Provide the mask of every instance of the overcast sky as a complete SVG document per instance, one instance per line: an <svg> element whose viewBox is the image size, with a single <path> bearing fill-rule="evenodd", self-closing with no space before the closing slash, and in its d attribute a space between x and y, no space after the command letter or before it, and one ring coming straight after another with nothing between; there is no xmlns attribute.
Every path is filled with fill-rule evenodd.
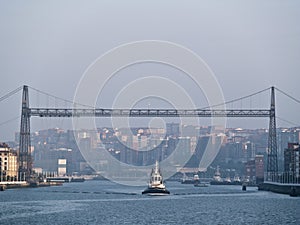
<svg viewBox="0 0 300 225"><path fill-rule="evenodd" d="M240 1L176 1L172 0L158 1L110 1L4 1L0 0L0 72L1 80L0 97L21 85L25 84L43 91L68 99L73 99L76 87L84 72L93 61L106 52L115 47L129 42L143 40L159 40L170 41L185 46L199 55L213 71L223 91L225 100L229 100L261 90L273 85L300 99L299 85L300 81L300 2L296 0L276 0L264 1L258 0ZM20 115L21 91L18 95L0 103L0 141L11 140L14 134L19 128L19 118L3 125L2 123ZM296 124L300 124L299 105L278 94L277 101L277 115ZM52 126L50 122L44 122L38 121L36 127L32 126L33 131L41 127ZM244 119L236 122L229 122L228 126L248 126ZM260 120L255 126L267 127L268 120ZM290 126L292 125L278 120L278 126ZM120 84L116 84L116 88L120 88ZM155 68L156 75L159 68ZM60 124L67 124L61 120ZM172 79L172 74L167 76ZM115 88L113 82L111 88Z"/></svg>

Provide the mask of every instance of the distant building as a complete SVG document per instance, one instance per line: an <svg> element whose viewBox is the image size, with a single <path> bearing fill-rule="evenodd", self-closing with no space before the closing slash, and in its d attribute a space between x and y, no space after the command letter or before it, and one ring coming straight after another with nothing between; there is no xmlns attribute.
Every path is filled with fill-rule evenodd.
<svg viewBox="0 0 300 225"><path fill-rule="evenodd" d="M229 153L228 155L230 159L234 162L242 162L246 161L243 159L245 159L244 155L243 144L242 142L232 142L234 143L229 143Z"/></svg>
<svg viewBox="0 0 300 225"><path fill-rule="evenodd" d="M41 159L35 162L35 166L38 167L42 168L44 174L45 173L49 173L58 174L58 173L66 175L72 174L74 171L72 167L73 164L71 163L73 159L73 153L72 149L62 148L58 148L60 149L51 149L47 151L44 152Z"/></svg>
<svg viewBox="0 0 300 225"><path fill-rule="evenodd" d="M263 183L264 179L264 156L262 155L256 155L254 160L250 160L245 163L245 177L248 178L251 183L257 183L255 184Z"/></svg>
<svg viewBox="0 0 300 225"><path fill-rule="evenodd" d="M251 161L247 161L245 164L245 177L249 179L250 182L254 182L256 179L255 160L249 160Z"/></svg>
<svg viewBox="0 0 300 225"><path fill-rule="evenodd" d="M58 170L57 172L58 176L65 176L67 173L67 159L58 159Z"/></svg>
<svg viewBox="0 0 300 225"><path fill-rule="evenodd" d="M17 181L18 179L18 169L17 152L4 143L0 143L0 181Z"/></svg>
<svg viewBox="0 0 300 225"><path fill-rule="evenodd" d="M300 167L300 157L299 150L300 152L300 147L299 143L288 143L288 147L284 152L284 170L287 175L288 173L291 177L293 181L299 181Z"/></svg>
<svg viewBox="0 0 300 225"><path fill-rule="evenodd" d="M167 123L166 126L166 134L167 138L168 136L179 137L180 135L180 127L179 123Z"/></svg>
<svg viewBox="0 0 300 225"><path fill-rule="evenodd" d="M200 162L208 144L208 141L209 143L211 137L209 136L205 136L203 137L199 137L195 150L188 161L187 162L184 167L189 168L199 168L200 164Z"/></svg>
<svg viewBox="0 0 300 225"><path fill-rule="evenodd" d="M181 128L181 132L182 132L181 136L186 137L198 137L200 134L200 128L192 125L182 125Z"/></svg>
<svg viewBox="0 0 300 225"><path fill-rule="evenodd" d="M289 143L297 143L300 141L299 137L300 137L299 131L298 129L294 129L282 128L277 130L277 139L278 147L277 151L278 157L279 164L278 162L279 170L279 171L283 171L284 169L283 164L284 166L284 154L285 150Z"/></svg>
<svg viewBox="0 0 300 225"><path fill-rule="evenodd" d="M256 180L256 184L259 184L264 182L264 155L256 155L255 158L255 172Z"/></svg>
<svg viewBox="0 0 300 225"><path fill-rule="evenodd" d="M256 152L255 145L255 144L249 141L246 142L244 147L247 161L249 160L253 160L255 157Z"/></svg>

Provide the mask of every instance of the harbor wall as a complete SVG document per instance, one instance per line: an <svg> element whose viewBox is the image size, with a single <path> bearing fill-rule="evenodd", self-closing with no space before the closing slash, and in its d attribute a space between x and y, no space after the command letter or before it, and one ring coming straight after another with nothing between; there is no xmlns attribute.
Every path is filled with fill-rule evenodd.
<svg viewBox="0 0 300 225"><path fill-rule="evenodd" d="M258 190L269 191L282 194L288 194L292 196L300 196L300 184L288 184L272 182L265 182L259 185L258 186Z"/></svg>
<svg viewBox="0 0 300 225"><path fill-rule="evenodd" d="M37 182L33 183L23 182L0 182L0 191L4 191L5 189L22 188L32 188L39 187L56 186L61 186L62 184L62 182L40 182L42 183Z"/></svg>

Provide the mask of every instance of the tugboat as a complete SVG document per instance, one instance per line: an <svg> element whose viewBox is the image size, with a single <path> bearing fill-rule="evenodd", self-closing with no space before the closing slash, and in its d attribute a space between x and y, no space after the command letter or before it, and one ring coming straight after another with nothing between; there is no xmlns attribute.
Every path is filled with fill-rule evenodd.
<svg viewBox="0 0 300 225"><path fill-rule="evenodd" d="M194 186L197 187L208 187L208 183L201 182L199 177L197 174L193 176L195 177L193 178L194 182Z"/></svg>
<svg viewBox="0 0 300 225"><path fill-rule="evenodd" d="M162 176L159 168L158 161L156 161L155 168L151 170L150 181L148 187L142 193L142 194L155 195L167 195L171 193L166 189L166 188L163 181L163 177Z"/></svg>
<svg viewBox="0 0 300 225"><path fill-rule="evenodd" d="M233 184L236 185L242 185L242 182L239 176L237 175L235 175L233 180Z"/></svg>
<svg viewBox="0 0 300 225"><path fill-rule="evenodd" d="M183 172L183 176L181 180L181 184L194 184L194 182L193 178L189 177L184 173Z"/></svg>
<svg viewBox="0 0 300 225"><path fill-rule="evenodd" d="M193 178L193 179L194 186L198 186L196 185L200 184L200 179L198 175L199 174L195 174Z"/></svg>
<svg viewBox="0 0 300 225"><path fill-rule="evenodd" d="M209 183L212 185L219 185L223 184L223 179L222 181L221 175L219 170L219 166L218 165L212 181Z"/></svg>

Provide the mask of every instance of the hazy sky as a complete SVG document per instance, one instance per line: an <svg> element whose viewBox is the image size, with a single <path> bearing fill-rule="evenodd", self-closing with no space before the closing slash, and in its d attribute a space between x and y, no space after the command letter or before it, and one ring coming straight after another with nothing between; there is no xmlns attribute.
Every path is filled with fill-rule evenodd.
<svg viewBox="0 0 300 225"><path fill-rule="evenodd" d="M226 100L237 98L274 85L300 99L299 85L300 81L300 2L296 0L277 0L264 1L258 0L240 1L176 1L172 0L158 1L73 1L6 1L0 0L0 72L1 80L0 97L21 85L25 84L67 99L73 99L76 86L87 67L97 58L114 47L129 42L143 40L162 40L174 42L184 46L196 52L209 66L215 74L221 86ZM278 94L277 101L277 115L296 124L300 124L299 105ZM20 115L21 93L11 99L1 102L0 124ZM18 119L0 126L0 141L13 139L14 131L18 131L20 121ZM228 126L248 126L244 119L236 122L229 122ZM49 125L45 122L36 122L37 127L32 126L32 131ZM264 127L268 126L267 120L260 120L254 125ZM291 125L278 120L279 126L291 126ZM120 89L120 82L115 87ZM60 119L60 124L67 124ZM155 68L156 73L160 68Z"/></svg>

